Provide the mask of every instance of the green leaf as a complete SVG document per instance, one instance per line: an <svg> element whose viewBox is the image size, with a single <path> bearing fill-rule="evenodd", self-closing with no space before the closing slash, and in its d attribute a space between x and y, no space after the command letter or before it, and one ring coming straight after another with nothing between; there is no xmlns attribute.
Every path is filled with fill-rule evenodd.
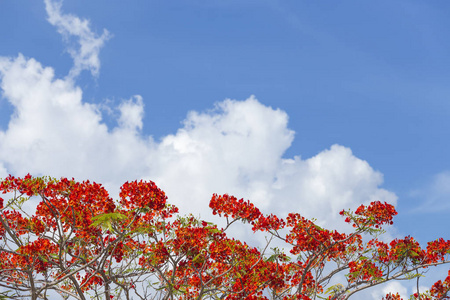
<svg viewBox="0 0 450 300"><path fill-rule="evenodd" d="M197 262L196 261L201 255L201 253L197 254L192 260L193 262Z"/></svg>
<svg viewBox="0 0 450 300"><path fill-rule="evenodd" d="M405 273L405 278L407 278L409 280L419 277L423 277L425 276L419 273L410 272L406 274Z"/></svg>
<svg viewBox="0 0 450 300"><path fill-rule="evenodd" d="M279 255L280 254L275 254L271 255L268 259L267 257L266 261L271 262L275 261L276 259Z"/></svg>
<svg viewBox="0 0 450 300"><path fill-rule="evenodd" d="M337 284L335 285L334 285L328 288L325 292L325 294L335 294L344 290L344 286L341 284Z"/></svg>
<svg viewBox="0 0 450 300"><path fill-rule="evenodd" d="M93 221L90 227L96 227L100 225L103 228L107 228L108 230L113 231L112 224L112 222L117 221L119 221L127 219L127 216L120 213L115 212L113 213L108 213L95 216L92 219Z"/></svg>

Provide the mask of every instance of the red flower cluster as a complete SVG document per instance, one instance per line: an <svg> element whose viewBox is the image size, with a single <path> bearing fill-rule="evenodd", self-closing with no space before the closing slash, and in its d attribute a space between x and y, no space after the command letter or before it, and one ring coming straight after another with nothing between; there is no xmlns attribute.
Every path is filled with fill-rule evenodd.
<svg viewBox="0 0 450 300"><path fill-rule="evenodd" d="M211 199L209 205L214 215L218 214L220 216L235 218L240 218L249 222L253 221L257 219L261 216L261 212L254 204L249 201L244 201L243 199L237 200L236 197L225 194L221 196L214 194Z"/></svg>
<svg viewBox="0 0 450 300"><path fill-rule="evenodd" d="M153 210L160 210L164 208L167 200L165 193L157 187L155 183L151 181L144 181L139 181L127 182L122 185L120 192L120 204L124 206L126 209L147 208Z"/></svg>
<svg viewBox="0 0 450 300"><path fill-rule="evenodd" d="M383 224L393 225L393 218L397 213L394 206L385 202L384 204L379 201L374 201L368 206L362 205L358 207L354 214L350 214L348 211L342 210L339 215L346 216L345 222L353 223L353 227L358 228L362 228L371 227L380 228Z"/></svg>

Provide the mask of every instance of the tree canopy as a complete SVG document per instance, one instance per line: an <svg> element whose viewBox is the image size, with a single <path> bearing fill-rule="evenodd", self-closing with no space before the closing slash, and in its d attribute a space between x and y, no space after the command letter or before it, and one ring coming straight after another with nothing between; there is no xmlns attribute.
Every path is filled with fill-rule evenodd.
<svg viewBox="0 0 450 300"><path fill-rule="evenodd" d="M442 239L429 242L424 249L410 236L387 243L380 238L384 232L383 227L392 224L397 211L389 203L373 202L368 206L362 205L354 211L344 210L340 212L345 222L350 223L354 230L348 234L322 228L294 211L284 219L272 214L265 215L251 202L228 195L213 195L209 205L213 213L227 219L224 228L190 215L180 217L177 207L168 203L165 193L150 181L134 181L123 184L117 201L113 200L102 185L89 181L79 182L65 178L33 177L29 175L22 178L10 176L0 182L0 240L0 298L47 299L58 295L63 299L220 299L346 299L360 291L389 281L406 279L419 281L424 269L449 262L450 242ZM227 231L237 222L244 222L255 232L264 232L268 237L264 247L260 248L249 245L245 242L228 236ZM450 299L450 271L449 276L433 284L429 290L415 292L410 299ZM287 250L269 247L274 239L283 244ZM385 299L400 299L400 294L387 294ZM32 213L27 208L32 201L38 205Z"/></svg>

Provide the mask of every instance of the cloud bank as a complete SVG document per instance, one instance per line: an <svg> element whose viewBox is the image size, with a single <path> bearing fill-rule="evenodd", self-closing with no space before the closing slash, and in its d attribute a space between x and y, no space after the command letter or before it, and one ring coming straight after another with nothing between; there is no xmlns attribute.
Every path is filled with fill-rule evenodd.
<svg viewBox="0 0 450 300"><path fill-rule="evenodd" d="M73 79L84 69L97 76L100 65L98 52L109 35L106 30L100 38L92 33L88 22L71 15L61 14L61 4L45 0L49 21L65 38L76 37L78 45L68 47L75 64L66 78L56 78L52 67L42 65L34 59L20 54L16 57L0 57L0 87L3 96L15 109L6 130L0 132L0 176L25 174L73 177L79 180L89 179L105 184L114 196L124 181L143 178L155 181L169 195L169 201L180 207L182 213L193 213L207 219L211 217L208 205L212 193L228 193L251 200L267 213L287 214L294 211L310 218L314 217L324 226L342 228L343 223L337 211L375 200L396 204L396 195L382 188L383 175L372 169L367 162L356 157L349 148L335 144L306 160L299 155L291 158L283 157L294 138L294 131L288 128L288 113L262 104L254 96L242 101L228 99L218 103L211 110L189 112L178 131L156 141L147 133L142 132L144 117L144 99L138 95L125 99L118 106L109 108L118 112L117 126L109 127L103 122L100 106L83 101L83 93Z"/></svg>
<svg viewBox="0 0 450 300"><path fill-rule="evenodd" d="M263 105L253 96L243 101L227 100L216 104L213 109L203 112L189 112L182 127L176 133L163 137L159 143L142 132L144 112L144 102L140 96L131 97L112 109L119 112L116 128L109 128L102 121L102 114L98 106L83 102L81 89L69 79L55 78L52 67L44 67L34 59L19 54L16 58L0 58L0 86L4 96L14 107L14 112L6 130L0 132L0 164L2 173L24 174L28 172L56 176L63 176L95 180L116 188L125 181L141 178L153 180L166 190L171 201L187 212L209 216L208 202L212 193L228 193L253 200L266 212L286 213L290 211L298 211L309 217L315 217L332 225L338 218L339 210L375 200L380 200L395 203L396 195L379 187L383 182L382 174L372 169L368 163L354 156L349 148L338 145L334 145L311 158L303 159L299 156L284 159L283 155L294 139L294 132L288 128L288 116L286 112Z"/></svg>

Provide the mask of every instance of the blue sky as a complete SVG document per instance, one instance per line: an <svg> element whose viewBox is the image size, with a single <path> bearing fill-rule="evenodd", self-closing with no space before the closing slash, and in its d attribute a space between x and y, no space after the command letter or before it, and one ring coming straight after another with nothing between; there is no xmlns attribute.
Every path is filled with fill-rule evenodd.
<svg viewBox="0 0 450 300"><path fill-rule="evenodd" d="M396 203L399 214L392 234L402 236L411 234L423 243L441 236L448 239L450 183L449 137L450 121L449 1L279 1L273 0L161 1L139 0L130 2L110 1L65 0L53 23L44 2L0 0L0 176L10 173L21 175L27 172L98 180L114 190L125 180L144 178L153 180L164 187L175 204L187 207L186 193L197 198L194 212L205 215L208 211L198 207L207 204L210 192L229 192L255 201L264 208L281 214L291 208L315 217L331 226L339 226L340 219L328 216L337 210L375 199ZM95 61L85 61L77 68L73 58L80 57L80 36L85 46L100 42L89 54ZM90 23L76 35L77 26L64 27L64 21L72 18L87 19ZM41 68L53 71L54 75L45 75Z"/></svg>

